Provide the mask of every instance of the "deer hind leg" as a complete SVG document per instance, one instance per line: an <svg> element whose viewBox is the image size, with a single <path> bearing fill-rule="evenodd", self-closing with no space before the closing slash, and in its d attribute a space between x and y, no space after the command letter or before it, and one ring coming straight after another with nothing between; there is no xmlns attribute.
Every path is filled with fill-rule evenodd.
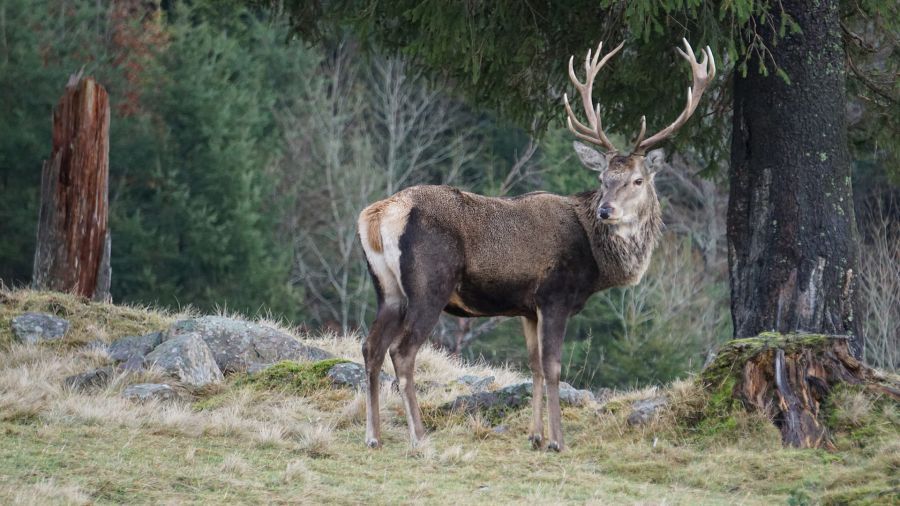
<svg viewBox="0 0 900 506"><path fill-rule="evenodd" d="M358 231L378 300L377 316L363 345L363 350L368 386L366 401L366 443L369 447L376 448L381 446L379 401L380 391L380 375L385 355L391 344L399 335L402 329L403 312L406 302L400 278L399 263L399 237L405 229L409 206L393 197L373 204L361 212L358 221Z"/></svg>
<svg viewBox="0 0 900 506"><path fill-rule="evenodd" d="M450 276L442 276L439 267L430 272L422 270L408 275L409 281L405 286L410 299L405 314L401 338L390 347L390 354L398 380L400 393L403 399L412 446L417 446L425 436L425 432L417 399L414 380L415 358L420 347L428 338L436 324L442 310L446 306L455 285Z"/></svg>
<svg viewBox="0 0 900 506"><path fill-rule="evenodd" d="M564 444L561 426L561 413L559 395L559 385L561 369L561 349L566 327L567 317L560 315L547 316L542 314L539 329L540 339L542 346L542 365L545 378L550 431L548 446L548 450L560 451L564 450Z"/></svg>
<svg viewBox="0 0 900 506"><path fill-rule="evenodd" d="M543 364L541 358L541 344L538 331L538 320L524 317L522 319L524 333L529 354L529 361L533 379L532 412L532 424L529 439L533 449L540 449L543 444L544 433L543 426L543 389L544 381Z"/></svg>
<svg viewBox="0 0 900 506"><path fill-rule="evenodd" d="M366 413L366 445L371 448L377 448L381 446L380 424L380 376L385 355L392 341L399 331L402 320L402 316L399 308L382 304L379 308L376 318L366 339L363 344L362 348L367 380Z"/></svg>

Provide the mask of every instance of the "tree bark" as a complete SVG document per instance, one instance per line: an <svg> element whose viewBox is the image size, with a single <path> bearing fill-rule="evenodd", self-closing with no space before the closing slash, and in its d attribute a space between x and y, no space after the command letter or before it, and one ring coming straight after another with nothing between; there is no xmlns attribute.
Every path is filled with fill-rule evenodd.
<svg viewBox="0 0 900 506"><path fill-rule="evenodd" d="M110 275L110 238L108 228L108 168L110 111L107 91L91 78L82 79L80 73L70 77L65 92L53 113L52 152L42 171L41 203L34 263L33 282L35 289L47 289L74 293L96 300L108 300Z"/></svg>
<svg viewBox="0 0 900 506"><path fill-rule="evenodd" d="M735 338L754 336L764 331L793 332L802 331L849 336L850 351L859 358L863 345L857 298L857 238L850 175L850 159L846 137L844 60L837 0L784 0L779 4L799 25L803 33L790 34L769 45L772 59L789 76L789 83L774 72L769 59L769 75L762 75L752 64L746 76L735 76L730 188L727 231L734 334ZM773 40L773 27L760 22L756 25L763 40Z"/></svg>

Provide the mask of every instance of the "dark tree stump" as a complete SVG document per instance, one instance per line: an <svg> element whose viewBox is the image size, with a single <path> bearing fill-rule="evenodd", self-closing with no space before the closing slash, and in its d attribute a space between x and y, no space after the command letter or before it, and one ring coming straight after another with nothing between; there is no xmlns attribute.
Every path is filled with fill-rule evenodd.
<svg viewBox="0 0 900 506"><path fill-rule="evenodd" d="M108 228L108 169L110 113L108 95L104 88L91 78L82 79L80 73L70 77L65 92L53 113L52 152L42 171L41 203L34 263L33 282L35 288L75 293L96 300L108 300L110 277L110 238Z"/></svg>
<svg viewBox="0 0 900 506"><path fill-rule="evenodd" d="M815 334L798 334L784 335L772 333L753 338L733 340L723 347L716 358L702 373L701 380L705 388L711 391L730 389L732 398L738 401L747 409L762 412L780 428L784 445L802 448L834 448L821 408L833 388L839 384L861 385L873 392L900 401L900 382L865 365L853 356L847 337Z"/></svg>

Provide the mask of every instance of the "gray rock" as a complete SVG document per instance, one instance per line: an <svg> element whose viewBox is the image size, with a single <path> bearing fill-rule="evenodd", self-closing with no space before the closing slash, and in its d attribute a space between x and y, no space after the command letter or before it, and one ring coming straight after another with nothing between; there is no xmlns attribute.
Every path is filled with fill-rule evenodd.
<svg viewBox="0 0 900 506"><path fill-rule="evenodd" d="M109 366L70 376L64 379L64 385L72 390L86 392L96 390L104 387L109 383L114 371L113 367Z"/></svg>
<svg viewBox="0 0 900 506"><path fill-rule="evenodd" d="M471 415L479 412L491 412L490 421L494 422L529 404L532 394L531 382L513 385L494 391L488 391L459 396L454 400L443 405L442 409L449 411L461 411Z"/></svg>
<svg viewBox="0 0 900 506"><path fill-rule="evenodd" d="M13 318L11 324L13 334L21 341L28 344L34 344L39 342L57 340L63 338L69 327L69 321L55 316L43 313L33 313L29 312Z"/></svg>
<svg viewBox="0 0 900 506"><path fill-rule="evenodd" d="M163 335L163 341L188 333L197 333L206 343L212 352L221 371L228 373L247 371L251 366L258 367L262 364L273 364L284 360L313 361L333 358L330 354L320 349L303 344L291 335L263 325L217 316L205 316L198 318L184 320L174 323Z"/></svg>
<svg viewBox="0 0 900 506"><path fill-rule="evenodd" d="M594 394L594 400L599 403L608 401L614 395L615 391L612 389L604 387L600 387Z"/></svg>
<svg viewBox="0 0 900 506"><path fill-rule="evenodd" d="M470 414L480 411L490 411L498 417L502 417L529 404L533 393L532 381L508 386L495 391L484 391L462 396L442 406L444 410L456 411L460 410ZM576 389L566 383L560 382L560 404L583 405L593 400L593 395L589 391Z"/></svg>
<svg viewBox="0 0 900 506"><path fill-rule="evenodd" d="M116 362L127 362L135 358L143 359L149 353L162 342L162 337L161 332L154 332L145 335L137 336L127 336L116 340L109 344L107 352L111 359Z"/></svg>
<svg viewBox="0 0 900 506"><path fill-rule="evenodd" d="M567 404L575 406L584 406L595 400L594 394L590 391L577 389L564 382L560 382L560 402L563 404Z"/></svg>
<svg viewBox="0 0 900 506"><path fill-rule="evenodd" d="M176 377L183 383L197 387L222 381L223 375L216 362L212 352L198 333L186 333L163 342L144 358L144 365L148 367L152 366Z"/></svg>
<svg viewBox="0 0 900 506"><path fill-rule="evenodd" d="M144 383L142 384L136 384L128 386L122 393L122 396L127 399L138 402L146 402L151 400L155 400L161 402L169 402L178 400L180 398L177 392L169 385L163 384Z"/></svg>
<svg viewBox="0 0 900 506"><path fill-rule="evenodd" d="M481 377L473 375L465 375L458 378L458 381L469 386L473 393L483 392L488 390L489 387L496 381L494 376Z"/></svg>
<svg viewBox="0 0 900 506"><path fill-rule="evenodd" d="M659 410L668 404L668 398L665 396L658 396L647 399L639 400L632 403L632 411L627 418L628 425L643 425L651 421Z"/></svg>
<svg viewBox="0 0 900 506"><path fill-rule="evenodd" d="M132 372L136 372L144 369L144 357L140 356L133 356L123 363L119 365L122 370Z"/></svg>
<svg viewBox="0 0 900 506"><path fill-rule="evenodd" d="M332 381L333 385L340 387L348 387L363 390L367 390L368 385L364 366L357 363L349 362L335 364L327 373L328 378ZM380 376L380 380L382 384L389 384L395 381L393 377L381 371Z"/></svg>
<svg viewBox="0 0 900 506"><path fill-rule="evenodd" d="M587 390L582 390L576 389L566 382L560 382L559 390L560 402L565 405L581 406L585 405L594 400L594 394ZM533 392L533 386L531 381L505 387L501 391L513 392L519 395L527 395L529 398Z"/></svg>

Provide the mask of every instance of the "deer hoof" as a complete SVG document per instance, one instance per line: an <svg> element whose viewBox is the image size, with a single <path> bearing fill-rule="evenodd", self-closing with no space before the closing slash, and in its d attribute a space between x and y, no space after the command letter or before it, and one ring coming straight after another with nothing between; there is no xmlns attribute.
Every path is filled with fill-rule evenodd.
<svg viewBox="0 0 900 506"><path fill-rule="evenodd" d="M366 440L366 444L368 448L377 449L381 447L381 444L377 439L373 438L369 438L367 439Z"/></svg>
<svg viewBox="0 0 900 506"><path fill-rule="evenodd" d="M561 445L557 442L555 441L551 441L548 445L548 450L550 450L558 453L562 451Z"/></svg>
<svg viewBox="0 0 900 506"><path fill-rule="evenodd" d="M542 446L543 439L541 435L535 434L533 434L529 436L529 440L531 444L532 449L536 450L541 448Z"/></svg>

